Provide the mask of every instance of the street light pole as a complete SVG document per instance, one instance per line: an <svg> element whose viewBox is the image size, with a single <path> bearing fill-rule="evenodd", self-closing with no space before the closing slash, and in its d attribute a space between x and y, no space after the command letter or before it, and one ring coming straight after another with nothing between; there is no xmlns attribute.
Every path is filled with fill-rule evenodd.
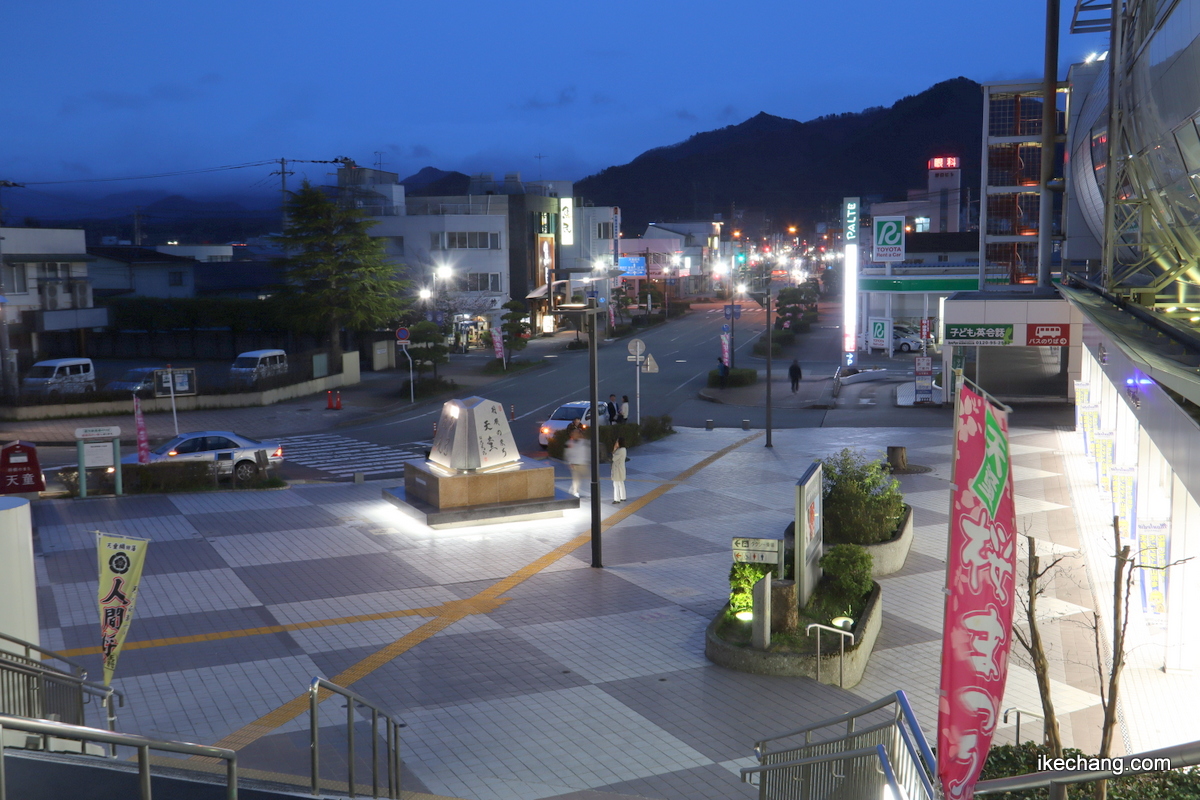
<svg viewBox="0 0 1200 800"><path fill-rule="evenodd" d="M766 279L766 339L767 343L766 352L766 417L765 421L766 431L765 447L773 448L772 435L772 364L773 334L771 322L771 281L769 275Z"/></svg>
<svg viewBox="0 0 1200 800"><path fill-rule="evenodd" d="M592 424L590 428L591 454L590 506L591 510L591 568L602 568L601 514L599 476L599 417L597 317L603 311L591 297L583 305L575 304L559 305L553 310L557 313L580 318L588 332L589 357L590 409Z"/></svg>

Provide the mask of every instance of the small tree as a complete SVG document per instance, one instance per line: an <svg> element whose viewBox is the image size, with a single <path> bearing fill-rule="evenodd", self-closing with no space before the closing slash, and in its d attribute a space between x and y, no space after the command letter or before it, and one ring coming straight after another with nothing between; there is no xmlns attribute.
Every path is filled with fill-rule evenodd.
<svg viewBox="0 0 1200 800"><path fill-rule="evenodd" d="M863 455L847 448L823 460L823 505L825 517L825 538L832 543L874 544L885 541L893 536L904 512L903 498L898 481L887 473L881 460L869 460Z"/></svg>
<svg viewBox="0 0 1200 800"><path fill-rule="evenodd" d="M1028 550L1028 565L1026 573L1026 592L1023 599L1026 621L1029 631L1027 636L1017 626L1013 627L1014 636L1029 656L1036 677L1043 713L1044 743L1049 749L1052 757L1059 758L1063 756L1063 747L1058 720L1052 696L1049 664L1037 618L1037 600L1045 591L1042 579L1057 568L1063 557L1055 557L1044 568L1037 553L1034 536L1026 535Z"/></svg>
<svg viewBox="0 0 1200 800"><path fill-rule="evenodd" d="M528 343L526 337L531 330L530 324L524 321L527 314L525 304L517 300L513 300L502 306L509 311L503 316L501 327L505 337L505 347L510 360L513 354L524 349Z"/></svg>
<svg viewBox="0 0 1200 800"><path fill-rule="evenodd" d="M369 330L389 325L400 313L403 306L401 295L407 283L396 279L394 266L387 261L382 240L370 238L368 231L375 224L359 209L342 207L323 192L306 181L299 191L290 193L286 206L288 221L279 240L289 255L277 261L284 274L284 284L280 293L298 313L322 319L335 357L341 358L341 329Z"/></svg>
<svg viewBox="0 0 1200 800"><path fill-rule="evenodd" d="M414 325L410 331L410 341L414 347L410 352L413 357L414 365L419 373L423 373L427 364L432 367L434 380L438 378L438 365L448 362L448 349L445 344L445 337L439 326L435 322L423 321Z"/></svg>

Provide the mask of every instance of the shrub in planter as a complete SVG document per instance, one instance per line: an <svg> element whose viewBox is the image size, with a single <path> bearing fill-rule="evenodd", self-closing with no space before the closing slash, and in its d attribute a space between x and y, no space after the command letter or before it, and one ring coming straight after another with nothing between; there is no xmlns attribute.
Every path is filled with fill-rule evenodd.
<svg viewBox="0 0 1200 800"><path fill-rule="evenodd" d="M766 356L766 341L761 338L752 346L753 354L757 356ZM781 356L782 352L782 348L780 343L777 341L772 343L771 353L773 357Z"/></svg>
<svg viewBox="0 0 1200 800"><path fill-rule="evenodd" d="M639 434L640 441L655 441L675 432L672 426L672 418L668 415L648 416L643 418ZM627 438L627 444L631 441Z"/></svg>
<svg viewBox="0 0 1200 800"><path fill-rule="evenodd" d="M830 548L820 559L823 576L804 611L806 616L826 624L837 616L849 616L856 619L860 617L874 585L872 577L872 556L863 546L851 544L839 544Z"/></svg>
<svg viewBox="0 0 1200 800"><path fill-rule="evenodd" d="M568 350L586 350L588 347L588 341L584 339L572 339L567 343L566 348Z"/></svg>
<svg viewBox="0 0 1200 800"><path fill-rule="evenodd" d="M729 610L731 614L752 610L752 588L763 576L774 570L774 565L757 563L735 562L732 566L729 574L730 590Z"/></svg>
<svg viewBox="0 0 1200 800"><path fill-rule="evenodd" d="M726 383L726 388L732 388L752 385L757 382L758 375L756 369L748 368L736 368L731 370ZM721 385L719 371L715 369L709 372L707 384L709 388L719 388Z"/></svg>
<svg viewBox="0 0 1200 800"><path fill-rule="evenodd" d="M903 498L898 481L887 472L882 460L869 460L863 455L847 448L823 460L824 477L823 490L823 504L825 516L824 538L831 543L873 544L885 541L893 537L904 512Z"/></svg>

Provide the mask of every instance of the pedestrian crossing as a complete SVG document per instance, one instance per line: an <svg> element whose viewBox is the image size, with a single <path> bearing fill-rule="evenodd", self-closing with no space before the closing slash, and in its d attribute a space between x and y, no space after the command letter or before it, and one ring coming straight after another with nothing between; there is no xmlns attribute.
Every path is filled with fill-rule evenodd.
<svg viewBox="0 0 1200 800"><path fill-rule="evenodd" d="M327 472L339 477L349 477L358 472L368 476L375 475L403 473L405 461L423 460L431 443L427 441L406 443L396 446L383 446L343 436L328 434L315 434L280 438L285 461Z"/></svg>

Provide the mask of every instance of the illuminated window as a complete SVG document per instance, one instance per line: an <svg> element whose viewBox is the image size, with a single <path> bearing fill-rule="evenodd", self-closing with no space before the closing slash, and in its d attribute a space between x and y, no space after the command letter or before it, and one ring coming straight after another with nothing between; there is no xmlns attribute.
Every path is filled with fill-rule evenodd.
<svg viewBox="0 0 1200 800"><path fill-rule="evenodd" d="M929 232L931 228L931 218L927 217L916 217L914 220L914 232L922 233L923 232Z"/></svg>

